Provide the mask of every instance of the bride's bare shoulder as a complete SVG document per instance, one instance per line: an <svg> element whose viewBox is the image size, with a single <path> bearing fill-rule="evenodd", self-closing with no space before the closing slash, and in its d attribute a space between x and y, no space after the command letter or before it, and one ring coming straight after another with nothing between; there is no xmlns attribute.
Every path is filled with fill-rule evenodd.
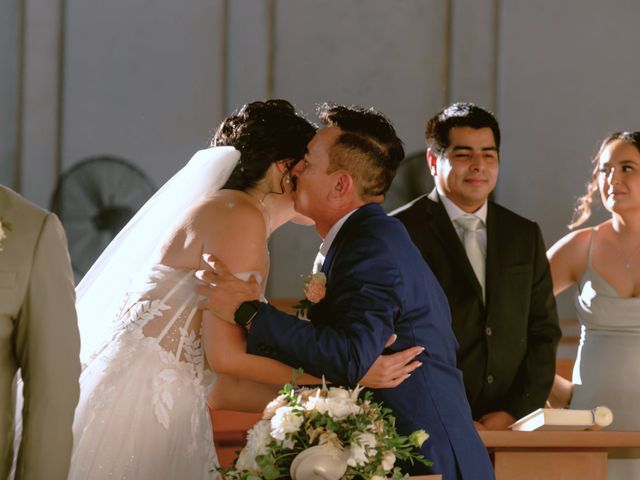
<svg viewBox="0 0 640 480"><path fill-rule="evenodd" d="M198 202L186 215L180 227L175 231L170 240L163 248L162 262L172 266L188 266L192 269L199 264L203 252L215 253L236 271L251 270L245 267L244 262L233 257L233 251L245 257L253 263L263 263L259 260L254 261L252 256L261 257L266 247L267 234L265 220L261 210L247 194L240 191L222 190Z"/></svg>
<svg viewBox="0 0 640 480"><path fill-rule="evenodd" d="M199 229L209 231L223 229L228 232L241 231L245 234L258 235L265 230L265 219L262 211L251 197L247 193L236 190L221 190L203 200L192 210L191 218L194 226Z"/></svg>

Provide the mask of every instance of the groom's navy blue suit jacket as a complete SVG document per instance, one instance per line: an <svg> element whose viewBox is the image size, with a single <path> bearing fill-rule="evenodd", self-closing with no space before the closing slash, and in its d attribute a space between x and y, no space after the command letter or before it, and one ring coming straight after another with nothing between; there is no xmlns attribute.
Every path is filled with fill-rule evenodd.
<svg viewBox="0 0 640 480"><path fill-rule="evenodd" d="M412 473L442 473L445 479L455 479L459 473L463 479L493 479L493 471L486 451L473 425L460 371L456 367L457 343L452 330L449 307L444 293L403 226L397 219L387 216L379 205L371 204L362 207L352 214L341 228L327 254L322 270L327 276L327 290L325 298L310 310L310 322L302 321L263 303L248 336L248 352L273 358L317 376L323 375L333 383L354 387L385 348L385 343L394 332L399 336L388 352L401 350L417 345L426 347L418 359L424 364L414 371L410 377L396 388L373 390L375 399L393 410L398 431L405 435L422 428L431 435L421 448L424 456L434 462L431 470L421 466L407 469Z"/></svg>

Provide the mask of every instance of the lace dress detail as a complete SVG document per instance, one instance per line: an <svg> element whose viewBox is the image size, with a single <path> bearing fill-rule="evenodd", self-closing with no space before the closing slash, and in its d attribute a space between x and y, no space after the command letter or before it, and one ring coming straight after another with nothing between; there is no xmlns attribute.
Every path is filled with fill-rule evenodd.
<svg viewBox="0 0 640 480"><path fill-rule="evenodd" d="M74 450L69 479L134 478L187 478L191 479L218 478L212 470L216 461L206 397L216 375L206 368L201 335L201 314L197 309L196 282L193 272L154 264L148 273L129 289L109 341L102 346L83 371L80 378L81 394L74 422Z"/></svg>

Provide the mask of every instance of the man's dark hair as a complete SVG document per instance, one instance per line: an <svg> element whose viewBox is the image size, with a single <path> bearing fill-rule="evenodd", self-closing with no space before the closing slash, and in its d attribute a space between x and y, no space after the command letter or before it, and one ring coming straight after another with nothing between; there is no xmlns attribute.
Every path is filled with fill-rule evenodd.
<svg viewBox="0 0 640 480"><path fill-rule="evenodd" d="M431 149L436 155L441 155L449 145L449 134L451 129L455 127L470 127L475 129L488 128L492 130L497 149L499 150L500 146L500 131L498 123L492 113L472 103L465 103L459 102L448 106L433 117L427 122L425 134L427 148Z"/></svg>
<svg viewBox="0 0 640 480"><path fill-rule="evenodd" d="M326 103L318 106L318 115L323 125L337 127L342 131L330 153L329 173L342 169L347 171L354 177L360 197L377 196L385 194L389 188L399 165L404 157L403 145L390 121L383 115L372 108L336 105Z"/></svg>
<svg viewBox="0 0 640 480"><path fill-rule="evenodd" d="M263 102L257 101L246 104L233 114L225 119L218 128L211 142L211 146L234 146L241 154L240 160L223 188L242 190L255 186L265 175L270 166L274 163L286 159L292 159L289 170L307 153L307 145L316 132L315 126L296 113L292 104L285 100L275 99Z"/></svg>

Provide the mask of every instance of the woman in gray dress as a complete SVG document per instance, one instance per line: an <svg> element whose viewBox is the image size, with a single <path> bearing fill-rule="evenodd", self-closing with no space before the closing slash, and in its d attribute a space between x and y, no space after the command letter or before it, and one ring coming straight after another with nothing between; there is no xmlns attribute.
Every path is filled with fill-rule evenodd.
<svg viewBox="0 0 640 480"><path fill-rule="evenodd" d="M610 214L610 218L596 226L577 230L560 239L548 252L555 295L576 284L578 288L575 298L576 313L581 325L581 338L571 383L557 376L552 393L576 409L590 409L600 405L608 406L613 411L614 419L611 430L640 430L640 413L637 406L640 401L640 253L640 132L616 132L605 138L594 160L594 167L587 194L580 198L573 221L569 228L576 228L589 219L594 196L598 193L604 207ZM640 460L615 460L610 462L608 478L640 478Z"/></svg>

